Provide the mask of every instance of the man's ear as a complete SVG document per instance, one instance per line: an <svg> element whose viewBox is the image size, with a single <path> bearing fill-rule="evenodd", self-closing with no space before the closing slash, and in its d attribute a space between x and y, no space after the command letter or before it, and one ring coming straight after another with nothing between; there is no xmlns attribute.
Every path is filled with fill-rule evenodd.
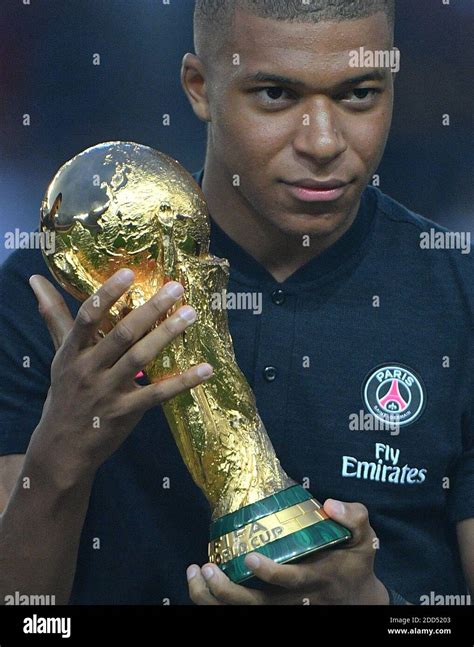
<svg viewBox="0 0 474 647"><path fill-rule="evenodd" d="M194 112L199 119L207 122L211 121L205 76L204 66L200 58L194 54L190 53L186 53L183 58L181 69L181 83Z"/></svg>

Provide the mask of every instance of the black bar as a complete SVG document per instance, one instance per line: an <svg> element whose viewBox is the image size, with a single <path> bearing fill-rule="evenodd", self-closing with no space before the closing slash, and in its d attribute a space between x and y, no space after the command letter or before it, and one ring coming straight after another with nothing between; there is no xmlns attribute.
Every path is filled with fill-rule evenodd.
<svg viewBox="0 0 474 647"><path fill-rule="evenodd" d="M472 606L333 606L238 607L158 606L144 606L1 606L0 611L0 647L7 647L11 641L51 643L57 641L67 644L76 640L158 640L166 636L180 640L219 640L222 644L234 640L245 643L249 640L289 640L293 644L307 638L313 639L376 640L394 644L405 642L418 642L474 645L474 615ZM25 634L23 628L29 626L43 629L44 623L40 618L71 618L70 637L62 638L60 633ZM36 617L36 626L24 620Z"/></svg>

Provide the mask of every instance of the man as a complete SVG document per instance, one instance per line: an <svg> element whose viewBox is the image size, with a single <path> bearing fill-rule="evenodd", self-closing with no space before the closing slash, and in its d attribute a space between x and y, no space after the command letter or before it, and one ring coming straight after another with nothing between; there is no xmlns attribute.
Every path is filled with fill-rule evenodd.
<svg viewBox="0 0 474 647"><path fill-rule="evenodd" d="M151 324L180 297L162 289L147 305L133 312L102 341L95 334L102 317L134 278L124 270L101 287L99 309L89 300L81 306L39 275L30 281L55 346L48 338L27 283L29 275L46 273L40 254L17 252L3 265L1 286L2 428L0 439L5 510L0 523L0 595L16 590L55 594L57 603L189 603L184 575L186 565L190 599L198 604L356 604L421 603L429 594L462 596L474 585L474 465L472 405L472 260L457 250L424 249L419 242L428 231L444 231L368 185L380 161L390 128L394 80L388 67L352 68L351 51L391 51L393 40L393 3L389 0L343 0L304 2L288 0L197 0L195 18L196 53L184 56L182 85L198 118L209 123L205 168L196 176L207 198L211 216L211 252L231 260L230 293L251 292L262 296L262 311L228 310L237 359L256 395L258 408L285 471L323 500L327 514L351 529L354 538L342 548L318 552L294 564L278 565L254 551L245 558L259 580L253 587L233 584L204 557L210 512L186 471L157 404L213 376L196 368L155 385L133 381L138 359L151 358L194 320L192 310L145 335ZM385 420L391 411L398 425L377 429L350 423L357 419ZM99 434L90 427L94 415L105 421Z"/></svg>

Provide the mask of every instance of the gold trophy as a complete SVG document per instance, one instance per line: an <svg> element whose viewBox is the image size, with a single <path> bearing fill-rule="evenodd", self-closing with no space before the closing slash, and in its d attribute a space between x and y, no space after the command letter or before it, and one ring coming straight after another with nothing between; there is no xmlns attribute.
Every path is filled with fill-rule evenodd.
<svg viewBox="0 0 474 647"><path fill-rule="evenodd" d="M208 560L218 565L235 583L253 577L243 560L248 552L257 551L279 562L288 562L321 548L347 540L351 535L348 530L328 517L319 502L304 488L291 479L282 468L256 408L255 397L236 361L225 308L212 308L212 295L224 293L228 285L229 262L209 253L210 222L204 195L190 174L173 159L151 148L131 142L100 143L78 154L59 169L48 187L41 206L40 230L54 236L54 246L43 250L44 258L54 277L65 290L81 301L89 297L118 269L128 267L135 272L135 282L110 311L110 324L114 325L133 308L141 306L169 280L180 281L186 291L166 316L185 303L194 307L198 315L197 323L187 329L144 369L150 383L180 373L198 363L209 362L215 370L210 380L173 398L161 405L183 459L194 480L208 499L212 512Z"/></svg>

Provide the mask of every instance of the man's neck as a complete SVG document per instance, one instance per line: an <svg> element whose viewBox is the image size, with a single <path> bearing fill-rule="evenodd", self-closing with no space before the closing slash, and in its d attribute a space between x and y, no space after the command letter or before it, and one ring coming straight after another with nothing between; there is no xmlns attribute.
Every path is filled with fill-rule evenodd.
<svg viewBox="0 0 474 647"><path fill-rule="evenodd" d="M318 239L313 237L309 246L304 246L302 236L292 237L278 229L259 215L234 187L228 186L227 179L218 164L213 163L212 156L207 155L202 188L213 220L224 232L267 270L277 282L283 282L290 276L313 258L319 255L337 240L352 223L357 213L356 209L345 230L335 236Z"/></svg>

